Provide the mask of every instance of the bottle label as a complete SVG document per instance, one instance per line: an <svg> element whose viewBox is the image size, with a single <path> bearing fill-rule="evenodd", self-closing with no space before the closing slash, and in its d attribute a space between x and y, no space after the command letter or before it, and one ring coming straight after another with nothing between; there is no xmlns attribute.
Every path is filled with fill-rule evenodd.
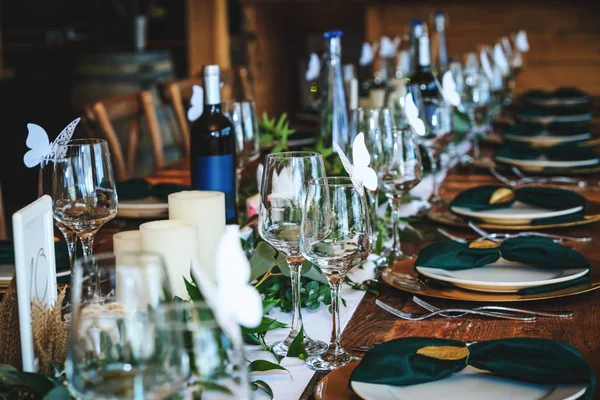
<svg viewBox="0 0 600 400"><path fill-rule="evenodd" d="M200 156L195 158L193 168L195 178L193 184L195 190L219 191L225 194L226 217L228 220L236 216L236 176L235 159L231 153L226 155Z"/></svg>

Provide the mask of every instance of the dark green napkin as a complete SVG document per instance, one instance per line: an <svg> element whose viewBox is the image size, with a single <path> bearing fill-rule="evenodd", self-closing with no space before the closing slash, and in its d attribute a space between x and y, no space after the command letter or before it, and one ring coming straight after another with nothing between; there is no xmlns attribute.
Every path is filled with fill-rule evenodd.
<svg viewBox="0 0 600 400"><path fill-rule="evenodd" d="M439 268L449 270L459 270L483 267L497 261L501 257L509 261L518 262L528 265L543 268L589 268L590 272L586 276L573 280L554 284L544 285L521 289L517 293L523 295L543 293L577 285L589 281L592 269L588 259L575 250L557 243L549 239L541 237L519 237L505 240L497 248L471 248L471 243L460 243L453 241L437 242L422 249L415 263L415 272L417 267ZM454 284L424 277L420 277L430 284L446 287L454 287Z"/></svg>
<svg viewBox="0 0 600 400"><path fill-rule="evenodd" d="M595 387L595 373L576 348L567 343L538 338L508 338L474 343L467 347L463 341L433 338L412 337L397 339L377 345L367 352L351 375L349 385L351 381L397 386L405 386L431 382L446 378L470 365L506 378L542 385L567 384L584 384L589 385L582 399L592 399Z"/></svg>
<svg viewBox="0 0 600 400"><path fill-rule="evenodd" d="M501 147L496 151L495 156L496 161L501 162L497 160L499 157L520 160L535 160L544 155L549 161L571 161L596 160L596 164L589 165L577 168L589 168L594 166L600 162L600 155L596 151L589 147L578 146L575 144L566 144L543 148L533 148L523 145L509 145Z"/></svg>
<svg viewBox="0 0 600 400"><path fill-rule="evenodd" d="M586 133L590 133L591 130L589 122L578 123L580 122L573 123L567 122L554 122L545 127L535 124L523 122L518 122L513 125L507 126L503 131L503 135L508 135L526 137L532 137L540 135L547 131L549 135L556 136L572 136Z"/></svg>
<svg viewBox="0 0 600 400"><path fill-rule="evenodd" d="M527 204L552 210L562 210L582 206L582 210L579 212L557 217L543 218L533 219L532 225L545 225L580 220L586 215L588 208L588 203L585 197L575 192L569 190L554 188L530 186L532 187L511 188L506 186L494 185L485 185L465 190L458 194L452 202L449 208L456 207L460 207L469 209L475 211L482 211L510 207L516 200ZM510 190L514 193L514 198L500 203L490 204L490 200L492 196L497 190L504 188Z"/></svg>
<svg viewBox="0 0 600 400"><path fill-rule="evenodd" d="M170 194L185 190L190 190L190 188L184 185L168 183L162 183L153 185L144 179L132 179L127 181L119 182L116 186L118 195L120 200L136 200L152 196L165 201L167 200L169 194Z"/></svg>
<svg viewBox="0 0 600 400"><path fill-rule="evenodd" d="M55 251L56 265L57 271L64 270L68 270L70 267L69 255L67 247L66 242L60 241L55 243ZM0 243L0 264L5 265L15 265L14 249L14 245L12 241L2 240Z"/></svg>

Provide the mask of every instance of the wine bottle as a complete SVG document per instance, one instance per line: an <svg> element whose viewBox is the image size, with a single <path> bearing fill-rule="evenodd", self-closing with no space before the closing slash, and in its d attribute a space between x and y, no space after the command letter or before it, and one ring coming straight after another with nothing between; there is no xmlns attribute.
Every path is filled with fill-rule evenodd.
<svg viewBox="0 0 600 400"><path fill-rule="evenodd" d="M228 118L221 111L220 86L220 71L217 65L203 66L204 107L202 115L193 123L190 130L191 140L191 155L190 160L191 166L192 188L198 190L225 192L226 220L229 225L238 223L236 200L236 139L232 124Z"/></svg>
<svg viewBox="0 0 600 400"><path fill-rule="evenodd" d="M448 61L446 40L445 31L446 20L443 12L439 11L434 14L433 23L434 21L434 35L432 38L432 54L433 68L436 75L442 76L448 69Z"/></svg>
<svg viewBox="0 0 600 400"><path fill-rule="evenodd" d="M418 19L411 19L409 27L410 43L410 65L409 74L407 75L406 82L410 83L412 77L416 71L419 59L419 38L424 32L423 20Z"/></svg>

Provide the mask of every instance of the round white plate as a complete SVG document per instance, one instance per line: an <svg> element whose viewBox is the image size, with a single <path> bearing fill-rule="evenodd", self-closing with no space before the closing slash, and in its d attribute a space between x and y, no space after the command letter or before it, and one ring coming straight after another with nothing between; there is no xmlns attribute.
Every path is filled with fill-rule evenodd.
<svg viewBox="0 0 600 400"><path fill-rule="evenodd" d="M504 137L509 140L516 142L532 143L532 144L546 147L561 144L586 140L591 138L591 133L585 133L581 134L566 136L556 136L544 134L530 137L517 135L505 134Z"/></svg>
<svg viewBox="0 0 600 400"><path fill-rule="evenodd" d="M118 205L118 217L127 218L151 218L164 216L168 210L168 203L152 197L135 200L128 200L120 201Z"/></svg>
<svg viewBox="0 0 600 400"><path fill-rule="evenodd" d="M537 159L529 160L525 160L515 159L498 156L495 156L496 160L504 163L519 166L528 167L551 168L570 168L577 167L592 166L597 165L600 161L600 159L596 158L584 160L564 161L555 161L547 160L544 156Z"/></svg>
<svg viewBox="0 0 600 400"><path fill-rule="evenodd" d="M549 124L555 122L560 122L565 123L574 122L589 121L593 116L589 113L585 113L583 114L562 115L540 116L517 115L517 119L524 121L540 123L545 124Z"/></svg>
<svg viewBox="0 0 600 400"><path fill-rule="evenodd" d="M513 293L525 288L565 282L581 277L588 273L590 269L547 269L539 267L529 266L501 259L496 262L482 267L455 271L436 268L422 267L416 267L417 271L423 275L437 280L451 283L461 288L478 291L504 293Z"/></svg>
<svg viewBox="0 0 600 400"><path fill-rule="evenodd" d="M451 211L459 215L476 218L492 224L515 225L523 225L530 224L534 219L543 218L552 218L567 215L581 211L583 207L579 206L563 210L553 210L537 207L517 201L515 201L510 207L481 211L476 211L461 207L451 207Z"/></svg>
<svg viewBox="0 0 600 400"><path fill-rule="evenodd" d="M352 389L361 398L367 400L413 400L436 399L453 400L504 400L508 399L515 400L575 400L585 393L587 385L539 385L522 382L496 376L468 365L464 370L442 380L416 385L398 387L386 385L357 382L351 382Z"/></svg>

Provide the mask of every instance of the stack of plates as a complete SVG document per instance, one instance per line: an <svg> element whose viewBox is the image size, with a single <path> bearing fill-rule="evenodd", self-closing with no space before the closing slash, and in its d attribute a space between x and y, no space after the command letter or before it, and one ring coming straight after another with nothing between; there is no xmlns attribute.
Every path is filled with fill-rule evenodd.
<svg viewBox="0 0 600 400"><path fill-rule="evenodd" d="M580 206L561 210L554 210L546 209L527 204L517 201L507 207L482 211L475 211L467 208L459 207L451 207L451 211L459 215L480 220L490 224L507 225L530 225L534 219L549 218L560 217L580 212L584 209Z"/></svg>
<svg viewBox="0 0 600 400"><path fill-rule="evenodd" d="M168 203L153 197L148 197L142 199L134 200L120 201L118 205L118 217L125 218L136 218L141 219L158 218L167 216L168 210Z"/></svg>

